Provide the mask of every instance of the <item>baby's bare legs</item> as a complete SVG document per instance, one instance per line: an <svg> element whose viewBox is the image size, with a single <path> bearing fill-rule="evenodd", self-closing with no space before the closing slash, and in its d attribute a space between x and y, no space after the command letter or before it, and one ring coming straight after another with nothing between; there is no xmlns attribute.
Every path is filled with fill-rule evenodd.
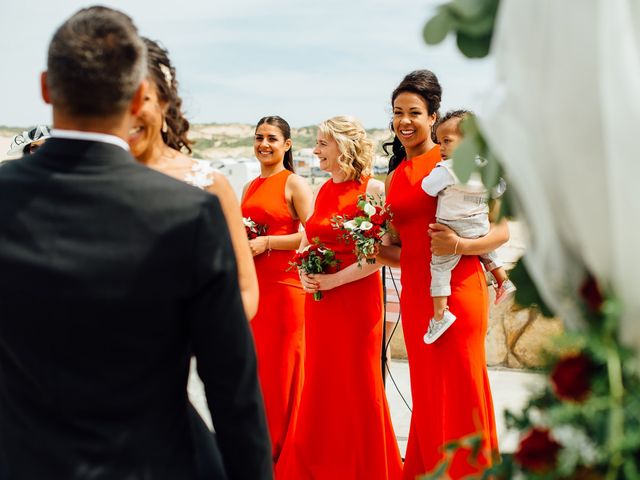
<svg viewBox="0 0 640 480"><path fill-rule="evenodd" d="M439 297L433 297L434 313L434 319L437 321L441 321L444 315L444 311L447 309L448 303L448 296L441 296Z"/></svg>
<svg viewBox="0 0 640 480"><path fill-rule="evenodd" d="M491 271L492 274L498 283L498 287L502 285L504 281L508 280L508 277L506 271L503 267L499 267L492 270Z"/></svg>

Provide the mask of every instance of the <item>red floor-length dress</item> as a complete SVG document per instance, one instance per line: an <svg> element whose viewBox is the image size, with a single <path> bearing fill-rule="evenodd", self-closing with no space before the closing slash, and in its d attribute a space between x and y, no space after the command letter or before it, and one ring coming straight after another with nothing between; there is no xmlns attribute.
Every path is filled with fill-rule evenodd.
<svg viewBox="0 0 640 480"><path fill-rule="evenodd" d="M296 270L287 271L294 251L273 250L254 257L258 279L260 300L257 313L251 322L257 353L259 378L262 390L273 449L273 458L276 465L284 444L288 441L295 425L303 381L304 335L304 307L305 295ZM269 226L266 235L284 235L298 232L299 220L295 220L290 213L285 196L286 181L292 172L284 170L267 178L258 177L251 182L247 189L241 206L244 217L249 217L258 224Z"/></svg>
<svg viewBox="0 0 640 480"><path fill-rule="evenodd" d="M464 256L453 271L451 281L452 293L447 304L458 320L432 345L426 345L422 340L433 312L433 304L430 295L430 238L427 233L429 223L435 223L436 199L422 192L421 181L441 159L437 145L427 153L402 162L394 172L387 195L387 201L394 215L393 222L401 241L401 271L402 291L400 300L403 328L409 362L413 407L403 478L408 480L433 469L442 457L441 446L448 441L476 432L482 432L482 449L478 467L467 460L468 451L461 451L456 454L449 473L453 480L478 471L492 462L492 455L498 450L492 401L485 360L485 341L488 317L488 297L486 281L479 259L475 256Z"/></svg>
<svg viewBox="0 0 640 480"><path fill-rule="evenodd" d="M376 272L362 279L322 292L323 298L316 302L310 294L306 300L306 344L305 379L296 432L282 458L283 480L400 480L402 472L401 460L389 413L381 371L382 319L382 295L380 274ZM352 245L338 239L340 232L331 227L330 220L335 215L355 215L358 196L365 193L368 179L364 179L362 183L353 181L338 183L328 180L318 193L313 213L306 225L306 234L309 241L316 237L335 252L343 269L356 261Z"/></svg>

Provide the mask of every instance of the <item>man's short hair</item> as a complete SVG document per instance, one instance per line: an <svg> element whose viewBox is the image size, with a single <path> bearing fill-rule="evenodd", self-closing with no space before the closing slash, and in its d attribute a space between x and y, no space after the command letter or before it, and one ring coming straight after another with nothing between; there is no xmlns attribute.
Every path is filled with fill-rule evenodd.
<svg viewBox="0 0 640 480"><path fill-rule="evenodd" d="M141 82L147 75L146 49L131 18L121 12L108 8L96 6L80 10L59 27L49 45L47 67L47 81L51 102L54 107L62 109L70 114L83 117L112 116L124 112Z"/></svg>

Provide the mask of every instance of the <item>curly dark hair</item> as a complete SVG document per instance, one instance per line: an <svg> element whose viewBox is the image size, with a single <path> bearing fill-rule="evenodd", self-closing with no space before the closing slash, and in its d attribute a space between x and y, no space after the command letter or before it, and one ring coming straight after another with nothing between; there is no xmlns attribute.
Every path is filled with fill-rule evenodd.
<svg viewBox="0 0 640 480"><path fill-rule="evenodd" d="M261 118L258 122L255 129L257 131L258 127L263 124L266 124L277 127L283 135L285 141L291 138L291 128L287 121L279 116L267 116ZM293 152L292 154L293 147L284 153L284 167L294 173L293 156Z"/></svg>
<svg viewBox="0 0 640 480"><path fill-rule="evenodd" d="M184 148L192 154L191 143L187 136L190 125L188 120L184 116L182 110L182 100L178 93L178 83L176 79L176 71L169 58L168 51L157 42L142 36L144 44L147 48L148 76L154 83L160 99L168 104L165 119L168 128L166 132L161 132L164 143L173 149L180 151Z"/></svg>
<svg viewBox="0 0 640 480"><path fill-rule="evenodd" d="M444 116L443 116L437 120L433 127L432 132L432 136L434 140L437 144L437 140L435 137L435 133L438 127L448 121L455 118L461 120L469 116L475 115L471 111L462 109L448 111ZM457 130L461 133L460 129L458 124Z"/></svg>
<svg viewBox="0 0 640 480"><path fill-rule="evenodd" d="M408 92L413 93L423 98L427 106L428 115L435 113L438 118L442 93L442 89L438 80L435 74L429 70L424 69L415 71L408 73L392 93L391 100L392 107L397 97L402 93ZM389 174L393 171L406 156L405 150L393 129L393 124L391 121L390 128L394 135L394 140L383 144L383 148L386 154L389 154L388 147L392 147L392 155L389 162Z"/></svg>

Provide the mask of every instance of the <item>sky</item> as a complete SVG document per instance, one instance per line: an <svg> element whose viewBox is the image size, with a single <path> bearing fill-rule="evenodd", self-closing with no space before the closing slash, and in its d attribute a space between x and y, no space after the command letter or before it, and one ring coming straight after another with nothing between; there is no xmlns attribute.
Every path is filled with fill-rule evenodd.
<svg viewBox="0 0 640 480"><path fill-rule="evenodd" d="M175 2L140 0L114 1L100 3L121 10L133 18L141 34L165 44L175 65L187 118L194 123L254 123L264 115L280 115L296 127L316 124L329 117L342 114L354 115L368 128L387 127L390 117L390 94L406 73L419 68L428 68L437 74L443 87L443 110L454 108L477 109L493 80L493 59L468 60L459 53L452 38L437 46L427 46L422 39L422 27L442 1L436 0L262 0L182 0ZM46 68L47 46L56 28L78 9L93 4L74 0L2 0L0 7L0 60L2 67L0 78L0 125L26 126L50 122L50 108L40 98L39 73Z"/></svg>

